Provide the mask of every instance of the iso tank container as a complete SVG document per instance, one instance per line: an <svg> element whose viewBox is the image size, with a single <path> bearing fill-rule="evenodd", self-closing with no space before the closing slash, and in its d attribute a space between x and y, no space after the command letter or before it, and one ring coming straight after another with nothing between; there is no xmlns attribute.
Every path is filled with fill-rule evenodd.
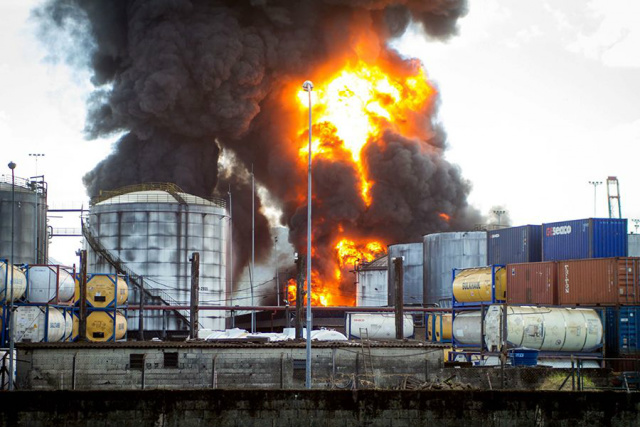
<svg viewBox="0 0 640 427"><path fill-rule="evenodd" d="M595 258L626 257L628 253L627 219L603 218L591 218L587 219L542 224L543 236L543 261L552 261Z"/></svg>
<svg viewBox="0 0 640 427"><path fill-rule="evenodd" d="M423 277L424 268L423 263L424 259L422 243L410 243L406 244L397 244L388 246L388 296L387 303L391 306L395 305L395 298L396 294L395 283L395 269L394 258L403 257L403 301L404 305L422 305L424 284Z"/></svg>
<svg viewBox="0 0 640 427"><path fill-rule="evenodd" d="M640 258L625 257L621 258L608 258L562 261L557 262L558 290L558 305L615 305L622 304L635 305L640 304Z"/></svg>
<svg viewBox="0 0 640 427"><path fill-rule="evenodd" d="M190 305L191 279L191 264L189 260L194 251L200 254L199 304L203 306L225 305L227 281L226 270L228 219L225 200L219 199L206 199L182 192L176 185L147 185L120 191L117 195L92 200L87 231L113 256L119 258L134 274L144 277L145 288L152 296L145 301L184 307ZM145 331L162 334L166 331L170 335L188 330L188 313L159 310L151 311L145 313ZM203 329L221 330L225 328L225 311L199 310L199 327ZM102 255L88 248L88 271L96 273L113 272L112 268ZM139 304L140 298L138 287L132 286L129 305ZM128 316L132 331L137 329L137 313L129 312Z"/></svg>
<svg viewBox="0 0 640 427"><path fill-rule="evenodd" d="M63 312L60 310L51 306L22 306L17 306L13 314L14 318L13 321L14 333L13 335L15 342L57 342L63 339L67 330L67 324ZM3 317L10 322L9 316Z"/></svg>
<svg viewBox="0 0 640 427"><path fill-rule="evenodd" d="M517 263L538 262L542 260L542 230L540 225L527 225L487 231L487 263L491 265L496 264L503 265L513 263Z"/></svg>
<svg viewBox="0 0 640 427"><path fill-rule="evenodd" d="M15 186L12 187L12 179L10 175L0 175L0 256L8 257L11 252L11 246L13 241L13 264L34 264L46 262L48 242L46 217L47 212L46 193L46 184L41 181L32 181L22 178L14 178Z"/></svg>
<svg viewBox="0 0 640 427"><path fill-rule="evenodd" d="M477 232L453 232L429 234L423 237L424 249L424 275L425 279L424 302L425 306L451 307L452 297L452 269L460 269L487 266L487 233L483 231Z"/></svg>
<svg viewBox="0 0 640 427"><path fill-rule="evenodd" d="M452 325L454 342L455 345L469 346L476 347L480 347L482 343L482 313L479 311L464 311L459 313L454 313Z"/></svg>
<svg viewBox="0 0 640 427"><path fill-rule="evenodd" d="M72 276L72 272L66 270L62 267L57 265L32 265L27 269L28 284L29 282L28 290L27 301L31 303L47 303L51 302L55 303L68 302L73 298L75 290L74 280Z"/></svg>
<svg viewBox="0 0 640 427"><path fill-rule="evenodd" d="M492 303L498 301L504 301L506 297L506 272L504 267L500 266L489 266L478 268L472 268L461 270L453 270L454 277L452 287L454 305L464 305L482 303Z"/></svg>
<svg viewBox="0 0 640 427"><path fill-rule="evenodd" d="M14 301L16 301L23 297L26 291L27 285L27 280L23 271L15 266L8 267L8 263L5 261L0 261L0 304L7 302L11 299L12 295Z"/></svg>
<svg viewBox="0 0 640 427"><path fill-rule="evenodd" d="M599 313L592 309L521 306L507 306L507 335L506 340L509 347L519 348L523 347L542 351L557 352L592 352L601 349L603 345L604 330L602 320ZM502 344L502 335L503 305L491 305L485 314L484 325L485 335L484 339L486 348L490 351L499 351Z"/></svg>
<svg viewBox="0 0 640 427"><path fill-rule="evenodd" d="M388 256L384 256L367 263L363 263L357 266L356 271L357 278L356 297L356 305L365 307L380 306L386 306L388 302Z"/></svg>
<svg viewBox="0 0 640 427"><path fill-rule="evenodd" d="M111 311L93 311L88 313L86 323L86 337L88 341L95 342L101 342L121 340L125 337L127 330L127 321L124 315L118 311L113 310ZM79 333L79 320L77 316L73 316L72 339L77 340Z"/></svg>
<svg viewBox="0 0 640 427"><path fill-rule="evenodd" d="M640 306L621 306L617 307L608 307L606 311L606 322L607 326L606 343L606 355L612 357L629 356L631 355L640 356Z"/></svg>
<svg viewBox="0 0 640 427"><path fill-rule="evenodd" d="M127 302L129 293L129 288L124 276L112 274L87 274L86 294L86 298L89 308L115 308L124 306ZM79 281L79 277L77 277L75 283L74 302L78 305L80 296Z"/></svg>
<svg viewBox="0 0 640 427"><path fill-rule="evenodd" d="M391 313L345 313L345 335L350 339L358 339L367 338L377 340L395 339L396 335L395 314ZM414 324L412 315L405 314L403 317L403 338L414 338Z"/></svg>
<svg viewBox="0 0 640 427"><path fill-rule="evenodd" d="M507 276L507 300L508 304L538 305L557 305L557 267L556 262L537 262L533 263L509 264L506 266Z"/></svg>

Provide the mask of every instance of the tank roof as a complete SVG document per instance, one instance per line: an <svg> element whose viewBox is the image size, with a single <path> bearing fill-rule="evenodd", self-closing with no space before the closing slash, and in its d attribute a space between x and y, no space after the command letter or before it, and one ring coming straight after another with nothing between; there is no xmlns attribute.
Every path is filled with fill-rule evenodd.
<svg viewBox="0 0 640 427"><path fill-rule="evenodd" d="M117 190L101 192L100 195L92 199L92 205L99 205L120 204L131 203L173 203L193 205L215 206L225 208L227 203L224 199L216 198L205 198L186 193L174 184L161 184L151 183L121 188Z"/></svg>

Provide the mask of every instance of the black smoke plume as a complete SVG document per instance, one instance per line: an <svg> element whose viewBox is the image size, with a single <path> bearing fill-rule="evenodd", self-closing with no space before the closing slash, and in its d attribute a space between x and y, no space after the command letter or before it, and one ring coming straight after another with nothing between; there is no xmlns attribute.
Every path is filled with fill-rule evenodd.
<svg viewBox="0 0 640 427"><path fill-rule="evenodd" d="M218 161L221 150L232 150L247 170L254 164L256 178L282 206L296 247L304 248L305 208L289 191L307 178L285 154L292 144L282 125L288 124L291 112L279 102L284 83L306 80L311 71L336 58L383 55L401 63L403 59L386 47L387 40L402 34L410 23L419 23L430 37L444 39L456 33L457 20L468 11L465 0L51 0L33 12L41 23L43 40L60 40L52 34L64 34L71 40L64 52L56 52L74 64L86 64L92 71L95 91L88 104L86 131L89 138L120 135L112 153L83 178L89 194L137 183L172 181L188 192L205 197L215 192L225 196L229 185L233 194L247 192L247 185L231 177L218 187ZM444 132L434 123L435 111L429 111L423 118L426 127L434 129L429 140L415 141L388 132L383 138L387 145L372 143L363 156L376 183L372 191L376 202L366 210L350 183L356 178L347 166L319 161L314 167L314 187L324 203L313 210L327 219L314 226L314 238L320 243L338 222L350 225L354 232L374 234L391 242L413 240L428 232L452 228L465 228L479 219L477 213L465 203L470 188L458 169L443 158ZM234 237L238 266L248 260L248 246L240 234L250 230L250 196L234 198ZM258 259L271 248L267 221L258 212L257 253ZM352 41L364 27L368 49L358 51ZM439 211L451 215L452 221L446 224L438 215Z"/></svg>

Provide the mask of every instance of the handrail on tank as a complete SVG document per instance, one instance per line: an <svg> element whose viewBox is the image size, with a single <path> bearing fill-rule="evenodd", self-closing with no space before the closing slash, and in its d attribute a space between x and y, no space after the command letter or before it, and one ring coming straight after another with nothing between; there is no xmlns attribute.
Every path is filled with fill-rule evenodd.
<svg viewBox="0 0 640 427"><path fill-rule="evenodd" d="M179 204L184 205L188 204L186 200L180 195L185 193L179 186L173 183L159 183L149 182L151 183L146 183L131 185L112 190L100 190L98 195L91 198L90 204L93 205L115 197L135 192L148 191L164 191L173 197ZM210 197L206 198L202 197L204 199L224 208L226 207L226 202L223 198ZM159 200L155 200L157 203Z"/></svg>

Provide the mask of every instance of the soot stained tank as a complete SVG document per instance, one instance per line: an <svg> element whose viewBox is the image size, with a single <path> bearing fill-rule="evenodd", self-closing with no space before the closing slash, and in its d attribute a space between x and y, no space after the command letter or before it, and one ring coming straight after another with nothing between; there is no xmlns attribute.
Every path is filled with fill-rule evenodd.
<svg viewBox="0 0 640 427"><path fill-rule="evenodd" d="M386 255L375 260L358 265L356 269L357 278L356 301L356 306L383 306L387 305L388 293L388 256Z"/></svg>
<svg viewBox="0 0 640 427"><path fill-rule="evenodd" d="M14 257L13 264L33 264L46 262L47 250L46 216L47 212L46 193L46 183L42 181L33 181L15 177L15 185L13 193L14 201L12 209L12 175L0 175L0 258L9 259L11 251L12 210L14 214L14 246L13 251Z"/></svg>
<svg viewBox="0 0 640 427"><path fill-rule="evenodd" d="M424 270L423 263L424 258L423 253L423 243L408 243L406 244L397 244L388 246L388 304L391 306L395 304L395 270L393 258L403 257L403 299L404 305L421 305L423 300L423 274Z"/></svg>
<svg viewBox="0 0 640 427"><path fill-rule="evenodd" d="M454 268L460 269L487 266L487 233L483 231L471 231L469 232L453 232L429 234L423 237L424 247L424 302L425 306L437 305L443 307L451 307L452 293L452 272Z"/></svg>
<svg viewBox="0 0 640 427"><path fill-rule="evenodd" d="M147 304L189 305L191 284L191 253L196 252L200 253L199 305L226 305L227 214L225 201L221 199L206 199L185 193L173 184L146 184L125 188L104 194L92 201L87 229L106 251L122 260L127 267L136 274L144 277L144 286L153 296L152 300L145 296ZM144 330L151 332L171 333L188 330L188 312L183 312L181 316L171 311L145 312ZM199 327L206 329L225 329L224 311L199 310ZM92 273L113 273L113 269L101 254L88 247L88 271ZM134 286L130 286L129 305L139 304L139 290ZM137 314L128 314L129 331L138 329Z"/></svg>

